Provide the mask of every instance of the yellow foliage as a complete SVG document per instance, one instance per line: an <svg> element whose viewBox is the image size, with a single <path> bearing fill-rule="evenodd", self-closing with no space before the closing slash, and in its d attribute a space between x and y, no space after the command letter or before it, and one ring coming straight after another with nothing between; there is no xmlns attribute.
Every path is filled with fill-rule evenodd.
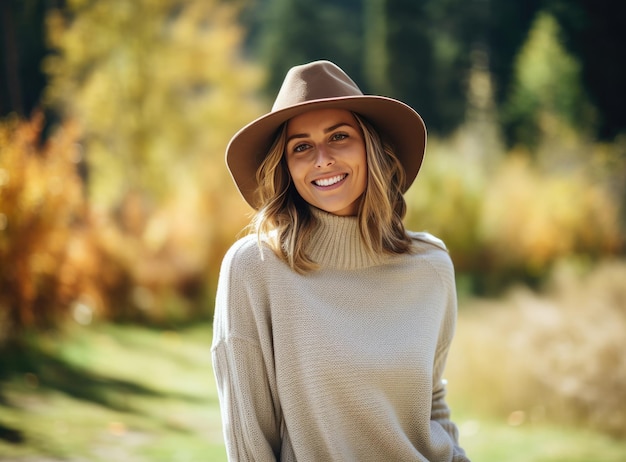
<svg viewBox="0 0 626 462"><path fill-rule="evenodd" d="M541 279L555 262L570 255L582 255L593 258L621 254L625 243L624 225L620 216L621 198L625 191L626 165L619 143L604 145L587 141L561 122L554 122L533 155L520 149L505 153L481 152L468 136L463 134L446 140L431 140L423 168L415 184L407 194L408 211L407 224L410 229L429 231L442 238L448 246L459 272L481 279L490 286L482 286L487 290L498 289L518 278Z"/></svg>
<svg viewBox="0 0 626 462"><path fill-rule="evenodd" d="M1 325L8 329L23 326L48 325L64 312L64 306L72 301L76 285L82 283L83 275L74 263L83 258L83 242L80 227L85 217L85 200L81 181L76 168L81 158L76 142L76 125L66 124L58 134L42 145L41 134L44 118L38 113L30 123L11 118L0 124L0 306Z"/></svg>
<svg viewBox="0 0 626 462"><path fill-rule="evenodd" d="M112 0L78 5L70 18L59 12L51 13L47 20L51 45L60 52L48 58L44 66L51 82L46 92L48 104L79 120L84 130L83 141L92 173L89 186L91 200L109 207L119 204L128 190L140 190L158 200L165 200L188 182L205 186L206 170L220 169L219 186L230 181L223 167L223 153L228 139L237 129L261 111L252 95L260 87L262 75L259 70L240 59L238 48L242 39L242 31L236 20L238 11L237 4L215 0L140 0L136 1Z"/></svg>
<svg viewBox="0 0 626 462"><path fill-rule="evenodd" d="M246 223L250 209L239 196L225 168L224 151L229 138L241 126L262 112L257 93L264 75L238 55L243 33L237 22L239 3L210 0L154 0L90 2L75 0L47 16L48 43L57 53L51 54L43 64L49 79L44 102L80 128L80 143L87 173L83 245L73 246L90 258L80 264L95 270L82 273L97 282L87 297L78 289L74 297L97 312L118 317L183 318L204 303L203 315L212 309L211 290L223 254ZM28 189L36 189L40 183L29 180Z"/></svg>
<svg viewBox="0 0 626 462"><path fill-rule="evenodd" d="M65 122L47 142L42 140L43 117L38 113L30 122L11 118L0 125L0 341L28 327L50 327L71 316L76 322L89 323L95 318L142 319L163 322L210 315L212 308L212 286L217 277L218 266L223 254L244 224L243 201L233 194L217 206L206 200L200 188L182 188L166 203L156 203L141 191L127 193L119 207L111 211L88 202L78 170L83 160L79 143L80 134L77 124ZM242 211L219 221L220 213L225 217L239 207Z"/></svg>
<svg viewBox="0 0 626 462"><path fill-rule="evenodd" d="M581 170L564 174L544 174L533 167L529 158L522 154L512 154L503 162L498 175L494 178L485 194L481 225L481 235L489 245L489 249L496 266L522 266L532 274L544 271L551 263L563 257L582 251L589 254L609 254L618 250L621 243L619 228L619 212L615 201L604 188L591 182Z"/></svg>

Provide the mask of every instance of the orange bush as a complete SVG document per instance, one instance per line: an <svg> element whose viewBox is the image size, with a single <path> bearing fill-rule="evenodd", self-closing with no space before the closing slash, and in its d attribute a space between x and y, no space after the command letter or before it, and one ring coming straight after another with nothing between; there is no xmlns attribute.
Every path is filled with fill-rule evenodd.
<svg viewBox="0 0 626 462"><path fill-rule="evenodd" d="M78 172L80 160L79 131L74 123L64 123L49 140L42 141L43 117L38 113L30 122L12 118L0 123L0 341L25 328L51 327L71 316L78 322L89 323L95 317L115 319L139 319L162 322L209 315L213 303L206 303L210 290L209 279L216 279L217 266L223 246L217 244L217 240L225 240L221 234L211 237L215 220L207 220L201 211L202 204L188 204L178 196L169 204L151 204L140 191L126 193L117 210L95 209L85 195L84 183ZM207 222L213 223L210 229L200 225Z"/></svg>
<svg viewBox="0 0 626 462"><path fill-rule="evenodd" d="M73 124L65 124L54 137L42 143L43 116L37 113L30 122L10 118L0 125L0 308L1 324L9 331L17 327L44 326L52 323L72 300L74 289L83 277L70 262L79 258L84 242L81 228L84 223L86 206L81 179L78 174L80 152L76 143L77 131Z"/></svg>

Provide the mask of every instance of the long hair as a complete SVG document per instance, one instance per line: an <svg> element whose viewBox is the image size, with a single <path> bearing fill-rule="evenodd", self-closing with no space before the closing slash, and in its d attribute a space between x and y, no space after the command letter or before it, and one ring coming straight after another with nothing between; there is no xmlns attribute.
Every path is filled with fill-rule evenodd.
<svg viewBox="0 0 626 462"><path fill-rule="evenodd" d="M317 269L317 265L306 253L307 242L317 224L309 207L296 190L289 173L285 156L287 122L280 127L267 155L257 171L257 196L260 206L251 223L251 227L257 234L260 242L265 241L275 253L295 271L305 273ZM402 189L405 179L405 173L391 146L383 140L371 124L362 117L353 113L363 135L367 162L367 185L358 210L358 220L361 237L367 249L372 255L399 254L411 252L411 240L406 232L402 221L406 213L406 206Z"/></svg>

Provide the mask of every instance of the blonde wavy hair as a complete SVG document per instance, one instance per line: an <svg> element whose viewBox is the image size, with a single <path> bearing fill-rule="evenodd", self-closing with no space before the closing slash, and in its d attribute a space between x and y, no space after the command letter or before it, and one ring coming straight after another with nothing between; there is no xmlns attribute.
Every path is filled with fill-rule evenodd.
<svg viewBox="0 0 626 462"><path fill-rule="evenodd" d="M285 157L287 123L284 123L278 131L274 141L256 174L258 185L256 193L261 205L253 218L250 229L257 233L259 240L267 243L273 251L295 271L303 274L319 267L306 253L307 243L317 223L308 205L296 190L290 176ZM372 255L401 254L411 252L411 240L404 228L403 219L406 213L406 205L402 190L405 180L405 172L390 145L383 140L371 124L359 115L352 113L360 128L364 138L368 170L367 185L358 210L358 220L361 237L367 249Z"/></svg>

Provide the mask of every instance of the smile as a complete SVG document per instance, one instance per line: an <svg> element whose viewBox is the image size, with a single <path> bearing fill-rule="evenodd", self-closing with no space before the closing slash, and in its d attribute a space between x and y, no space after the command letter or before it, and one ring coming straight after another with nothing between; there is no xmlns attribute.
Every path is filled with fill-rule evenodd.
<svg viewBox="0 0 626 462"><path fill-rule="evenodd" d="M325 187L331 186L341 181L347 177L347 174L341 174L343 175L339 175L329 178L321 179L313 181L314 184L318 186Z"/></svg>

